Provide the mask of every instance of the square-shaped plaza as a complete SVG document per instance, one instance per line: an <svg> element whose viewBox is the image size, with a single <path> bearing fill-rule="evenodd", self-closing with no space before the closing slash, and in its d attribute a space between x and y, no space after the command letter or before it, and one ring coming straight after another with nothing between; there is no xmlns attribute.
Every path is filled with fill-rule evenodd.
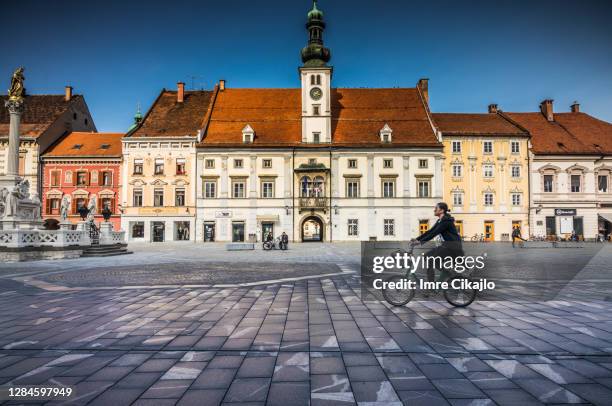
<svg viewBox="0 0 612 406"><path fill-rule="evenodd" d="M0 325L0 387L49 386L71 388L75 394L64 400L56 397L51 403L116 405L177 404L230 404L238 402L275 405L362 404L545 404L586 403L608 405L612 400L612 303L610 294L612 247L604 243L580 248L513 248L508 244L464 244L508 264L510 270L497 288L503 296L495 300L477 300L466 308L453 308L440 296L423 297L420 293L406 306L396 307L377 299L364 300L360 288L360 245L355 243L323 244L292 244L287 251L228 252L222 244L167 243L162 245L134 244L132 255L0 265ZM533 296L533 290L543 289L540 271L548 265L572 261L590 248L592 253L583 260L579 271L555 290L555 296L545 301Z"/></svg>

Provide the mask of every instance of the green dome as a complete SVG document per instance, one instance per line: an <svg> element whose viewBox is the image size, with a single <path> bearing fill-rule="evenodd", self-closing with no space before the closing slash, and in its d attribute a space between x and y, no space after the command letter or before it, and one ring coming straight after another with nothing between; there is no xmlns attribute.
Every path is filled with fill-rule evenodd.
<svg viewBox="0 0 612 406"><path fill-rule="evenodd" d="M316 4L316 0L314 0L313 3L313 8L309 11L307 15L309 20L322 20L323 18L323 12L318 9L317 8Z"/></svg>

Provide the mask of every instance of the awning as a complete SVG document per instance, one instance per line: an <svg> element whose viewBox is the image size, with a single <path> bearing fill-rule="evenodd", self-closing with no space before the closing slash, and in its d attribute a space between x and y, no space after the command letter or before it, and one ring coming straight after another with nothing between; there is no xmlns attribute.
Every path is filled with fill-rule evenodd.
<svg viewBox="0 0 612 406"><path fill-rule="evenodd" d="M612 223L612 213L598 213L599 217L601 217L605 220L611 223Z"/></svg>
<svg viewBox="0 0 612 406"><path fill-rule="evenodd" d="M266 221L275 222L279 221L279 215L257 215L256 217L257 221Z"/></svg>

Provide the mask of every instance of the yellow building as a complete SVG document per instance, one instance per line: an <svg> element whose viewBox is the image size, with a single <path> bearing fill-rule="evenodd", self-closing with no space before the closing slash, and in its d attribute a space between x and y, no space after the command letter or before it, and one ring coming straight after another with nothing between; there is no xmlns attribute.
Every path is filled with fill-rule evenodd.
<svg viewBox="0 0 612 406"><path fill-rule="evenodd" d="M489 113L481 114L464 114L446 113L432 114L443 141L445 161L443 168L444 188L444 198L456 220L457 227L465 240L510 241L513 228L519 226L524 239L529 236L529 197L528 164L529 133L499 111L496 105L489 105Z"/></svg>

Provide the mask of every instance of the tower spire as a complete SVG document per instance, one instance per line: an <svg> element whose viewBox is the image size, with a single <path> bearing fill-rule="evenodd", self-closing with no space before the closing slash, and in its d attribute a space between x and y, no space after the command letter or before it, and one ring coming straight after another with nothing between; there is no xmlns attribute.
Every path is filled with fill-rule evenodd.
<svg viewBox="0 0 612 406"><path fill-rule="evenodd" d="M303 62L305 67L319 67L326 66L326 63L330 60L331 56L330 50L323 45L323 32L325 28L325 24L323 20L323 12L317 8L317 0L313 0L312 8L308 13L306 27L309 32L309 36L308 45L301 50L302 62Z"/></svg>

